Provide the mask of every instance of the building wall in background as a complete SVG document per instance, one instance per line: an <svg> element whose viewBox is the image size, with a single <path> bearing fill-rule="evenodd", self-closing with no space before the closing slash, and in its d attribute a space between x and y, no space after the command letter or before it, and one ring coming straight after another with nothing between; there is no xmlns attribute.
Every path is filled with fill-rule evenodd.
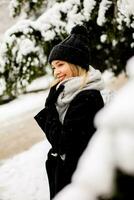
<svg viewBox="0 0 134 200"><path fill-rule="evenodd" d="M1 41L3 37L6 30L16 23L18 19L14 19L10 17L9 12L9 4L10 0L0 0L0 41Z"/></svg>

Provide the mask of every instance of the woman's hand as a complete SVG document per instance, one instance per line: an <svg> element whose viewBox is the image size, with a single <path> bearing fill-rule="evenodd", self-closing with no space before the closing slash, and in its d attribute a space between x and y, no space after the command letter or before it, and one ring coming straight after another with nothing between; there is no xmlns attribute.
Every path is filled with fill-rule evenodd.
<svg viewBox="0 0 134 200"><path fill-rule="evenodd" d="M57 99L59 95L63 90L64 89L64 85L61 84L57 90L56 91L56 86L58 85L53 86L50 90L49 94L46 100L45 106L47 107L55 103L56 103Z"/></svg>

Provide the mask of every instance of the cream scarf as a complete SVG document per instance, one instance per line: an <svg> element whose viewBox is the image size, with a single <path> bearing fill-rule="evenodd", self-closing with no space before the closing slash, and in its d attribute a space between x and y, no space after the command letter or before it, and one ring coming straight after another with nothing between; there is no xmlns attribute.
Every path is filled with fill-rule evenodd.
<svg viewBox="0 0 134 200"><path fill-rule="evenodd" d="M92 89L101 90L104 88L104 83L101 76L101 72L98 70L97 70L90 66L90 69L87 75L86 80L86 84L84 84L84 87L81 87L83 82L83 76L72 77L68 79L64 80L58 84L57 89L61 83L62 84L65 86L63 91L59 96L56 103L56 107L59 114L59 118L62 124L67 110L71 101L74 99L77 94L84 90L88 90Z"/></svg>

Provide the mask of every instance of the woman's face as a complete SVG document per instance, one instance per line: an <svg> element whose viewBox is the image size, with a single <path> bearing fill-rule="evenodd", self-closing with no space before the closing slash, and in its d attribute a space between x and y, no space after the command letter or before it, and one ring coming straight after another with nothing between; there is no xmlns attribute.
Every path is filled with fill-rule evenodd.
<svg viewBox="0 0 134 200"><path fill-rule="evenodd" d="M55 77L60 81L62 81L69 78L73 76L73 71L71 70L71 66L72 66L74 65L67 62L59 60L53 60L55 61L51 61L53 62L51 63L54 74Z"/></svg>

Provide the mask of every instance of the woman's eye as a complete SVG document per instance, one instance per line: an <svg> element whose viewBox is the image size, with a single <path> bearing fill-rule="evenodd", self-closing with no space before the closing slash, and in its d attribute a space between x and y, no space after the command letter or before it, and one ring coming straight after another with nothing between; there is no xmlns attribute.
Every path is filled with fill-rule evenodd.
<svg viewBox="0 0 134 200"><path fill-rule="evenodd" d="M61 64L57 65L60 67L63 66L62 62Z"/></svg>

